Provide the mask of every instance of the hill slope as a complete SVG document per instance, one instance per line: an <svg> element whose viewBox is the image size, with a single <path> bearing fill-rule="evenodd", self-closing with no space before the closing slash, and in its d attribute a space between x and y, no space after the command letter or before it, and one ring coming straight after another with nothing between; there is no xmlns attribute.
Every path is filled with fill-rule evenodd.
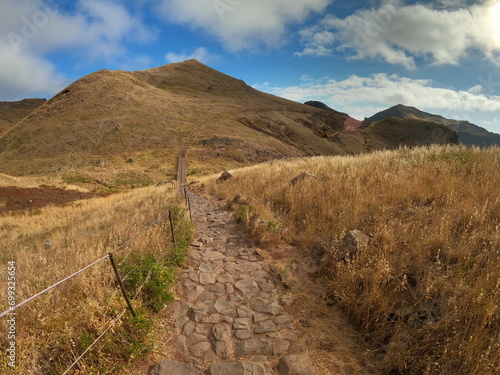
<svg viewBox="0 0 500 375"><path fill-rule="evenodd" d="M402 119L417 119L430 121L447 126L458 133L458 142L467 145L474 145L483 147L493 145L500 145L500 134L493 133L481 127L467 121L463 121L448 119L442 116L428 113L420 110L416 108L400 104L380 112L369 118L365 119L365 122L373 122L382 120L391 117L396 117Z"/></svg>
<svg viewBox="0 0 500 375"><path fill-rule="evenodd" d="M0 174L52 173L71 175L71 180L88 178L88 173L102 181L138 181L147 185L149 179L155 179L174 174L176 156L183 145L200 124L204 125L195 144L190 149L190 170L195 172L215 170L283 157L313 155L343 155L369 151L374 148L396 148L401 143L390 134L375 131L372 137L374 126L356 134L344 131L349 115L332 110L327 111L257 91L243 82L208 67L194 59L143 71L130 72L101 70L79 79L31 113L0 139ZM422 139L430 139L433 128L429 129ZM413 138L411 144L424 142ZM373 137L375 143L366 147ZM125 163L132 158L135 163Z"/></svg>
<svg viewBox="0 0 500 375"><path fill-rule="evenodd" d="M34 110L44 103L45 103L46 99L23 99L25 100L10 102L0 102L0 136L7 131L18 122L28 115Z"/></svg>

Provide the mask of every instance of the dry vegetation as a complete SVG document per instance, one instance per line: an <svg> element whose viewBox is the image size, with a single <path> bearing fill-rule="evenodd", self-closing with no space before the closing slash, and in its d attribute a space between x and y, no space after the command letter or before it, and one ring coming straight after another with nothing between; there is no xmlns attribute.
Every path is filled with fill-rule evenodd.
<svg viewBox="0 0 500 375"><path fill-rule="evenodd" d="M324 296L341 309L367 341L373 343L384 374L498 374L500 370L499 312L500 296L500 149L469 149L462 147L443 146L437 147L384 151L358 157L317 157L278 161L232 171L234 178L224 183L211 185L211 189L229 200L237 193L243 195L236 213L262 241L289 240L316 259L317 267L314 274L326 291ZM343 234L357 228L370 235L369 245L350 258L345 258L340 251ZM315 176L291 186L288 182L303 171Z"/></svg>
<svg viewBox="0 0 500 375"><path fill-rule="evenodd" d="M102 257L125 242L155 220L169 208L173 208L177 234L177 246L172 245L168 220L162 219L115 255L129 292L134 298L132 302L139 316L134 319L127 312L83 359L72 373L99 374L115 372L131 361L141 357L155 345L147 334L152 328L152 319L170 297L169 288L175 279L177 266L183 261L191 230L182 210L178 210L179 198L172 187L137 189L128 193L74 203L71 207L46 207L35 212L18 214L14 213L0 217L1 279L7 281L7 265L9 261L16 261L16 298L18 303ZM17 310L17 374L61 374L125 308L109 259L105 260ZM4 287L0 292L0 312L8 309L6 291ZM0 372L7 373L7 358L3 354L0 358ZM6 320L2 319L0 332L7 332ZM1 347L4 354L6 341L1 339ZM144 288L137 288L145 282Z"/></svg>

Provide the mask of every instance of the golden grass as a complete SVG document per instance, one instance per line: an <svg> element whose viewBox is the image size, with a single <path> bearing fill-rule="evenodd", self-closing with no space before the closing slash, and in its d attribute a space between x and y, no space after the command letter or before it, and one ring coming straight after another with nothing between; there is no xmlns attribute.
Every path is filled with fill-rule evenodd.
<svg viewBox="0 0 500 375"><path fill-rule="evenodd" d="M9 261L16 261L16 298L18 303L107 254L140 231L168 208L179 204L179 198L174 188L164 187L157 188L149 187L107 197L77 202L70 207L45 207L38 214L0 217L1 279L7 281L7 265ZM112 320L125 307L108 258L99 264L17 310L17 365L15 373L24 374L61 373ZM107 335L106 348L98 345L84 359L77 368L82 373L110 373L127 361L122 355L130 348L120 348L121 344L130 345L127 333L119 330L120 324L127 320L125 315ZM170 252L170 232L164 219L144 233L136 240L115 255L120 265L130 254L152 254L169 258ZM0 290L0 311L7 309L6 287ZM7 371L6 355L0 357L0 372ZM2 319L0 332L6 332L6 319ZM98 369L92 367L96 360L100 360L103 367ZM1 340L3 354L6 340ZM127 324L140 324L135 321ZM140 311L142 306L135 306Z"/></svg>
<svg viewBox="0 0 500 375"><path fill-rule="evenodd" d="M383 356L383 372L394 374L492 374L500 372L499 311L500 295L500 148L468 149L456 146L435 147L386 151L355 157L316 157L277 161L233 171L235 178L225 183L212 185L213 191L230 199L237 193L241 194L245 205L256 207L259 216L250 214L249 222L255 231L268 238L276 237L276 222L283 225L301 249L317 259L317 275L322 277L325 294L345 312L358 331L377 346L377 352ZM343 234L357 228L372 236L368 247L359 251L353 259L342 259L340 250ZM303 172L311 173L313 177L291 186L288 181Z"/></svg>

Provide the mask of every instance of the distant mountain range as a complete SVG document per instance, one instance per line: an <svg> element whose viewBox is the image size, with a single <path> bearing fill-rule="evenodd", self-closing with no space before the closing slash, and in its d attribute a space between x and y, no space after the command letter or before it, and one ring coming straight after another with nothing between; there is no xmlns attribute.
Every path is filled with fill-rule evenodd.
<svg viewBox="0 0 500 375"><path fill-rule="evenodd" d="M365 123L370 123L386 119L390 117L394 117L402 119L417 119L429 121L444 125L456 131L458 135L458 142L467 145L473 145L483 147L493 145L500 145L500 135L489 131L479 126L466 121L448 119L442 116L428 113L412 107L399 104L383 111L379 112L373 116L364 120Z"/></svg>
<svg viewBox="0 0 500 375"><path fill-rule="evenodd" d="M204 125L197 139L190 149L190 168L205 172L260 162L276 158L317 155L350 155L381 149L394 149L401 145L416 146L437 143L456 143L456 133L444 124L413 118L389 118L367 124L325 106L303 104L258 91L242 81L212 69L195 60L187 61L136 72L101 70L81 78L47 101L4 103L5 111L0 108L0 116L10 113L4 127L7 131L0 135L0 172L13 175L36 173L76 174L83 170L101 174L103 179L114 173L122 180L131 180L127 174L159 176L173 174L177 154L199 125ZM14 106L20 111L17 118L11 116ZM125 164L131 158L137 162ZM23 108L29 104L34 106L29 109ZM95 165L106 166L97 170Z"/></svg>

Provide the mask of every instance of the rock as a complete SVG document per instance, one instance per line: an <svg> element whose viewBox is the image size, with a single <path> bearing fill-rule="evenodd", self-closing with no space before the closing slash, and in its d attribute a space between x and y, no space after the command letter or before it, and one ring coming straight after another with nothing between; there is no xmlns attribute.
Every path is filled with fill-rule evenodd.
<svg viewBox="0 0 500 375"><path fill-rule="evenodd" d="M304 355L289 355L281 358L279 364L280 375L314 375L315 371L310 358Z"/></svg>
<svg viewBox="0 0 500 375"><path fill-rule="evenodd" d="M209 342L205 341L204 342L200 342L195 345L191 346L190 349L194 356L201 358L202 357L207 353L210 348L211 347ZM170 375L170 373L167 374Z"/></svg>
<svg viewBox="0 0 500 375"><path fill-rule="evenodd" d="M312 175L306 172L303 172L303 173L295 177L289 182L290 186L294 186L298 183L307 179L314 177L314 175Z"/></svg>
<svg viewBox="0 0 500 375"><path fill-rule="evenodd" d="M236 357L243 357L249 355L263 354L270 350L270 345L268 341L261 338L252 338L239 342L236 346L235 353Z"/></svg>
<svg viewBox="0 0 500 375"><path fill-rule="evenodd" d="M245 280L237 281L235 284L236 289L237 289L242 292L247 299L250 299L253 295L259 291L259 288L256 282L250 279Z"/></svg>
<svg viewBox="0 0 500 375"><path fill-rule="evenodd" d="M200 273L199 280L200 284L205 285L210 284L214 284L216 280L216 276L215 275L211 273L207 273L203 272L204 273Z"/></svg>
<svg viewBox="0 0 500 375"><path fill-rule="evenodd" d="M126 162L129 163L134 163L135 160L132 158L127 158Z"/></svg>
<svg viewBox="0 0 500 375"><path fill-rule="evenodd" d="M223 362L215 363L210 366L208 370L208 375L272 375L272 372L268 365L264 363L242 362L230 361L232 362Z"/></svg>
<svg viewBox="0 0 500 375"><path fill-rule="evenodd" d="M230 173L226 170L224 170L221 175L217 178L216 183L220 183L228 180L232 178L233 178L232 174Z"/></svg>
<svg viewBox="0 0 500 375"><path fill-rule="evenodd" d="M234 319L233 327L235 330L244 329L248 329L250 325L250 318L238 318Z"/></svg>
<svg viewBox="0 0 500 375"><path fill-rule="evenodd" d="M261 322L257 324L254 330L254 333L258 334L262 333L273 332L278 331L278 326L272 321L268 320L268 321Z"/></svg>
<svg viewBox="0 0 500 375"><path fill-rule="evenodd" d="M95 166L100 167L101 167L101 168L105 166L105 161L101 159L102 160L94 160L93 163Z"/></svg>
<svg viewBox="0 0 500 375"><path fill-rule="evenodd" d="M218 268L216 264L210 263L201 263L198 267L199 271L202 272L215 272L217 268Z"/></svg>
<svg viewBox="0 0 500 375"><path fill-rule="evenodd" d="M255 309L256 311L265 313L273 315L280 315L284 313L284 311L282 307L276 302L270 304L259 306L258 305Z"/></svg>
<svg viewBox="0 0 500 375"><path fill-rule="evenodd" d="M148 371L148 375L203 375L203 369L193 364L182 363L169 359L163 359L159 364L150 366Z"/></svg>
<svg viewBox="0 0 500 375"><path fill-rule="evenodd" d="M369 242L370 237L363 232L359 230L351 230L344 236L342 240L342 244L339 250L339 258L342 260L349 258L353 258L359 250L367 246Z"/></svg>
<svg viewBox="0 0 500 375"><path fill-rule="evenodd" d="M304 318L302 319L299 320L299 321L303 327L308 328L312 327L311 326L311 324L309 320Z"/></svg>
<svg viewBox="0 0 500 375"><path fill-rule="evenodd" d="M231 309L233 306L234 305L228 302L229 301L221 300L217 300L214 305L215 310L220 313L225 310Z"/></svg>
<svg viewBox="0 0 500 375"><path fill-rule="evenodd" d="M219 358L226 359L232 357L233 351L233 341L231 337L231 328L228 324L224 323L219 323L221 324L216 324L213 328L212 332L214 336L215 340L215 352Z"/></svg>
<svg viewBox="0 0 500 375"><path fill-rule="evenodd" d="M53 247L53 241L52 239L48 239L44 242L44 246L45 250L51 250Z"/></svg>

